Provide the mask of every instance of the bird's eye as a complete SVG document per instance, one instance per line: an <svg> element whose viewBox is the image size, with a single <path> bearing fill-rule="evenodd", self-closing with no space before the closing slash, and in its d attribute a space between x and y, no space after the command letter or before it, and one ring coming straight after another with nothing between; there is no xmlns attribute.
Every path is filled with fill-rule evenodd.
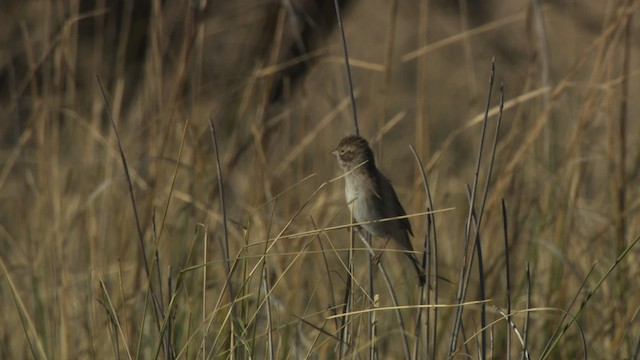
<svg viewBox="0 0 640 360"><path fill-rule="evenodd" d="M342 154L346 153L345 152L345 149L340 149L339 153Z"/></svg>

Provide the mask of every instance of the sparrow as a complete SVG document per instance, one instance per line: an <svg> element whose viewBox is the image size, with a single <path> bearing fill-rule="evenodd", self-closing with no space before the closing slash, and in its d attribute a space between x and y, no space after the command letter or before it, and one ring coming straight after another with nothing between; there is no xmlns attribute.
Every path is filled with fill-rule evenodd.
<svg viewBox="0 0 640 360"><path fill-rule="evenodd" d="M373 153L366 139L355 135L351 135L342 139L332 154L335 155L340 168L345 171L345 194L347 205L351 208L354 220L359 223L407 215L397 196L396 192L388 179L380 172L376 166ZM403 218L395 220L363 224L362 228L373 236L381 237L394 240L410 259L416 271L421 286L425 285L426 279L424 271L414 252L409 235L414 236L408 218Z"/></svg>

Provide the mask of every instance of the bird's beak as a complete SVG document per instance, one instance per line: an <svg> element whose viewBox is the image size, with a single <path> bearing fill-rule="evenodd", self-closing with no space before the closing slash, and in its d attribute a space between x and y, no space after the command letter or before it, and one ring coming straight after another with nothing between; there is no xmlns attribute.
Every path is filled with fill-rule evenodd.
<svg viewBox="0 0 640 360"><path fill-rule="evenodd" d="M335 156L339 155L338 154L338 150L337 149L332 151L331 150L331 154Z"/></svg>

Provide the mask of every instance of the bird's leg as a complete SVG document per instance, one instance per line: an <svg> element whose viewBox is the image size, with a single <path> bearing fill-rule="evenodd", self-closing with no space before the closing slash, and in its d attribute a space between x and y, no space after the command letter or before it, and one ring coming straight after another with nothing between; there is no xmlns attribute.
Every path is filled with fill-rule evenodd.
<svg viewBox="0 0 640 360"><path fill-rule="evenodd" d="M387 236L384 246L380 252L372 257L372 261L377 264L380 260L382 255L383 255L384 250L388 244L391 238L390 236Z"/></svg>

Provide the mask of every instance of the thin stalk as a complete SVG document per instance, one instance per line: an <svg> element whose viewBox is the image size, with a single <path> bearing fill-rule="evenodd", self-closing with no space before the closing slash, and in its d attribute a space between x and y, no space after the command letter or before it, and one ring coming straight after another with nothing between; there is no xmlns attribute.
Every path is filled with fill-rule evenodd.
<svg viewBox="0 0 640 360"><path fill-rule="evenodd" d="M426 291L421 293L420 304L431 304L431 265L433 259L434 277L435 279L433 287L433 304L438 305L438 266L437 237L435 221L435 214L430 214L427 218L427 224L424 243L423 266L427 282ZM431 353L431 358L435 360L437 344L437 333L438 307L433 307L433 338L430 344L430 319L431 310L426 311L425 322L426 326L425 331L425 354ZM427 211L431 211L434 207L429 185L423 163L413 146L409 145L418 165L418 169L421 176L428 203ZM430 233L433 229L433 258L431 256L431 240ZM418 356L418 340L414 349L414 359ZM418 316L418 326L420 325L421 311Z"/></svg>
<svg viewBox="0 0 640 360"><path fill-rule="evenodd" d="M466 224L463 262L460 273L459 284L456 296L456 301L459 305L465 300L467 288L466 283L469 277L470 269L467 264L470 260L469 257L472 253L468 252L470 241L470 235L472 219L472 213L473 213L480 168L482 157L484 142L492 92L495 75L495 57L491 66L489 82L489 89L485 108L485 112L479 147L478 156L475 171L468 214ZM463 307L461 306L456 309L454 324L452 331L448 357L450 357L455 351L458 338L459 329L462 321L462 317Z"/></svg>
<svg viewBox="0 0 640 360"><path fill-rule="evenodd" d="M215 129L212 118L209 118L209 122L211 134L215 155L215 159L217 170L218 184L220 204L222 214L223 230L223 252L224 258L223 260L226 274L225 275L228 280L227 292L228 296L229 304L231 308L231 316L235 317L234 295L233 286L231 279L232 272L231 269L231 260L229 254L229 245L226 210L224 199L224 192L222 172L220 161L219 152ZM235 337L235 333L233 330L234 322L233 320L230 322L233 334L232 339L232 344ZM235 358L235 351L230 354L232 359Z"/></svg>
<svg viewBox="0 0 640 360"><path fill-rule="evenodd" d="M139 217L131 177L122 145L106 94L101 80L99 76L96 76L107 114L112 126L117 141L120 157L127 182L129 195L133 211L141 254L143 261L144 268L148 283L148 288L152 298L153 306L157 329L159 330L164 317L159 301L154 290L150 273L150 269L146 254L146 250L144 242L144 237L142 232L142 228Z"/></svg>
<svg viewBox="0 0 640 360"><path fill-rule="evenodd" d="M400 329L401 336L404 353L407 360L411 359L405 324L401 313L399 308L396 308L395 312L398 322ZM382 261L377 261L376 264L381 274L389 292L390 297L394 306L399 307L399 301L398 303L397 297L394 290L389 277L381 262ZM366 248L368 252L371 257L375 257L375 253L366 239L361 232L357 232L359 236Z"/></svg>
<svg viewBox="0 0 640 360"><path fill-rule="evenodd" d="M501 202L502 208L503 230L504 241L505 251L505 262L506 284L506 294L507 312L506 316L507 320L507 329L506 348L506 352L507 360L511 359L510 353L511 351L511 331L510 327L511 319L511 285L510 262L509 250L508 241L508 232L507 211L505 202L503 197Z"/></svg>
<svg viewBox="0 0 640 360"><path fill-rule="evenodd" d="M338 4L338 0L334 0L334 5L336 13L338 26L339 27L342 43L343 52L345 64L345 70L348 83L350 97L353 116L354 124L354 131L355 135L359 136L359 129L357 113L354 93L351 72L349 62L348 49L341 16L340 9Z"/></svg>

